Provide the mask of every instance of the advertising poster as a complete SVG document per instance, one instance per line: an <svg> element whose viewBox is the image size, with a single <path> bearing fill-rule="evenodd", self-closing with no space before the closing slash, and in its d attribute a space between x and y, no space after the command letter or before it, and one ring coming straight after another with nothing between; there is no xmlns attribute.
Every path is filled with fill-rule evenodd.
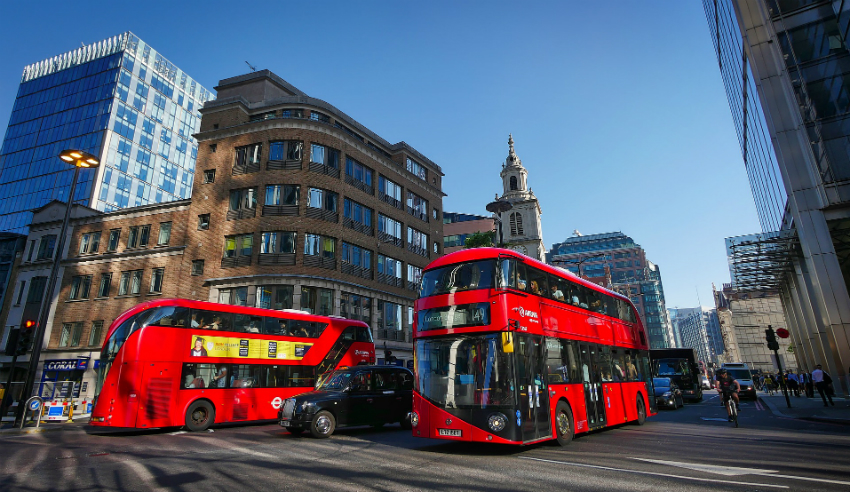
<svg viewBox="0 0 850 492"><path fill-rule="evenodd" d="M301 360L312 346L313 343L282 341L201 335L193 335L190 355L196 357L219 357L257 359L268 359Z"/></svg>

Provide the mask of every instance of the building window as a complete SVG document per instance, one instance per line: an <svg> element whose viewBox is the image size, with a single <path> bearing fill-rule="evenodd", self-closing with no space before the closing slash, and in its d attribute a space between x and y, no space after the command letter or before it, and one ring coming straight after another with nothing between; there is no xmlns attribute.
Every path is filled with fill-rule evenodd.
<svg viewBox="0 0 850 492"><path fill-rule="evenodd" d="M274 161L301 161L303 156L303 141L276 141L270 143L269 160Z"/></svg>
<svg viewBox="0 0 850 492"><path fill-rule="evenodd" d="M427 182L427 170L425 167L409 158L407 158L407 170L415 175L422 180Z"/></svg>
<svg viewBox="0 0 850 492"><path fill-rule="evenodd" d="M150 225L145 225L141 226L131 226L129 229L127 248L130 249L140 247L138 248L146 247L149 239Z"/></svg>
<svg viewBox="0 0 850 492"><path fill-rule="evenodd" d="M217 151L217 144L210 144L209 147L211 153L216 153Z"/></svg>
<svg viewBox="0 0 850 492"><path fill-rule="evenodd" d="M403 245L402 232L402 225L400 222L379 213L378 216L378 222L379 238L383 241L393 243L400 247Z"/></svg>
<svg viewBox="0 0 850 492"><path fill-rule="evenodd" d="M434 220L438 220L439 216L439 210L436 208L432 208L432 215Z"/></svg>
<svg viewBox="0 0 850 492"><path fill-rule="evenodd" d="M417 290L421 281L422 273L422 269L413 265L408 264L407 269L407 281L415 285Z"/></svg>
<svg viewBox="0 0 850 492"><path fill-rule="evenodd" d="M401 186L388 179L383 176L379 176L379 198L397 208L401 208L402 192Z"/></svg>
<svg viewBox="0 0 850 492"><path fill-rule="evenodd" d="M69 297L70 300L83 299L88 299L92 275L86 275L84 276L76 276L72 277L71 286Z"/></svg>
<svg viewBox="0 0 850 492"><path fill-rule="evenodd" d="M346 182L355 186L365 192L373 195L373 171L350 157L346 157Z"/></svg>
<svg viewBox="0 0 850 492"><path fill-rule="evenodd" d="M339 169L340 153L338 150L328 147L316 144L311 144L311 163L324 165L332 168Z"/></svg>
<svg viewBox="0 0 850 492"><path fill-rule="evenodd" d="M203 173L203 183L206 184L214 183L215 181L215 169L212 169L208 170L204 170Z"/></svg>
<svg viewBox="0 0 850 492"><path fill-rule="evenodd" d="M101 338L104 322L103 320L99 320L92 322L91 328L89 336L88 346L101 346Z"/></svg>
<svg viewBox="0 0 850 492"><path fill-rule="evenodd" d="M20 305L26 286L26 282L27 281L23 280L20 282L20 286L17 298L15 305Z"/></svg>
<svg viewBox="0 0 850 492"><path fill-rule="evenodd" d="M32 278L30 287L27 296L27 304L41 303L46 289L47 279L45 275Z"/></svg>
<svg viewBox="0 0 850 492"><path fill-rule="evenodd" d="M255 306L261 308L281 310L293 308L293 296L294 288L290 285L265 285L256 287Z"/></svg>
<svg viewBox="0 0 850 492"><path fill-rule="evenodd" d="M153 294L154 293L162 293L162 288L164 273L164 268L154 268L152 271L150 287L149 292Z"/></svg>
<svg viewBox="0 0 850 492"><path fill-rule="evenodd" d="M112 273L102 273L101 276L97 297L100 298L104 298L109 297L111 289L111 285Z"/></svg>
<svg viewBox="0 0 850 492"><path fill-rule="evenodd" d="M510 179L510 184L509 184L511 192L512 191L514 191L518 189L517 184L517 180L516 176L511 176Z"/></svg>
<svg viewBox="0 0 850 492"><path fill-rule="evenodd" d="M396 279L400 282L402 278L402 265L401 261L392 258L384 255L378 254L378 265L377 270L379 274L387 277Z"/></svg>
<svg viewBox="0 0 850 492"><path fill-rule="evenodd" d="M310 111L310 119L314 121L317 121L330 124L330 118L328 115L318 112L314 111Z"/></svg>
<svg viewBox="0 0 850 492"><path fill-rule="evenodd" d="M170 241L172 222L164 222L160 224L159 234L158 238L157 245L161 246L168 245Z"/></svg>
<svg viewBox="0 0 850 492"><path fill-rule="evenodd" d="M204 260L193 260L191 268L191 275L196 276L204 274Z"/></svg>
<svg viewBox="0 0 850 492"><path fill-rule="evenodd" d="M360 231L371 235L373 210L345 197L344 202L344 218L356 224L348 224L346 221L346 226L359 229L356 225L364 226L367 230L362 230Z"/></svg>
<svg viewBox="0 0 850 492"><path fill-rule="evenodd" d="M333 290L315 287L301 286L301 309L313 314L320 315L329 315L333 314Z"/></svg>
<svg viewBox="0 0 850 492"><path fill-rule="evenodd" d="M303 110L299 108L300 109L284 109L281 114L281 118L303 118Z"/></svg>
<svg viewBox="0 0 850 492"><path fill-rule="evenodd" d="M439 244L436 240L433 244L433 251L435 254L439 254Z"/></svg>
<svg viewBox="0 0 850 492"><path fill-rule="evenodd" d="M261 235L261 247L260 254L275 254L279 253L290 254L294 254L295 250L296 232L279 232L263 232Z"/></svg>
<svg viewBox="0 0 850 492"><path fill-rule="evenodd" d="M308 195L308 207L313 208L320 209L337 214L338 208L338 194L336 193L321 189L315 188L310 188Z"/></svg>
<svg viewBox="0 0 850 492"><path fill-rule="evenodd" d="M304 255L311 256L320 256L327 259L335 259L335 239L330 237L322 236L314 234L305 234L305 242Z"/></svg>
<svg viewBox="0 0 850 492"><path fill-rule="evenodd" d="M367 270L371 269L371 258L372 252L369 250L343 241L342 248L342 256L341 261L345 263L359 267Z"/></svg>
<svg viewBox="0 0 850 492"><path fill-rule="evenodd" d="M119 284L119 290L118 295L139 295L142 278L143 270L136 270L134 271L126 271L122 272Z"/></svg>
<svg viewBox="0 0 850 492"><path fill-rule="evenodd" d="M408 250L425 257L428 257L428 235L418 230L408 226L407 231L407 246Z"/></svg>
<svg viewBox="0 0 850 492"><path fill-rule="evenodd" d="M341 292L340 315L345 318L363 321L367 323L371 323L371 309L372 299L368 297L350 293Z"/></svg>
<svg viewBox="0 0 850 492"><path fill-rule="evenodd" d="M243 306L247 306L247 299L248 291L247 287L236 287L238 288L222 289L219 290L219 303Z"/></svg>
<svg viewBox="0 0 850 492"><path fill-rule="evenodd" d="M250 257L252 253L253 241L253 234L244 234L246 235L226 236L225 239L225 249L224 256L225 258Z"/></svg>
<svg viewBox="0 0 850 492"><path fill-rule="evenodd" d="M424 221L428 222L428 201L414 193L408 190L406 200L407 212L412 215L419 218Z"/></svg>
<svg viewBox="0 0 850 492"><path fill-rule="evenodd" d="M46 235L41 237L39 244L38 252L36 258L38 260L51 259L53 256L56 243L57 235Z"/></svg>
<svg viewBox="0 0 850 492"><path fill-rule="evenodd" d="M198 215L198 230L208 230L210 226L210 214L202 214Z"/></svg>
<svg viewBox="0 0 850 492"><path fill-rule="evenodd" d="M292 205L297 206L299 201L300 191L300 185L267 185L266 190L265 205Z"/></svg>
<svg viewBox="0 0 850 492"><path fill-rule="evenodd" d="M79 346L82 330L83 322L75 322L73 323L63 323L62 327L62 331L60 335L59 347L74 347Z"/></svg>
<svg viewBox="0 0 850 492"><path fill-rule="evenodd" d="M379 338L397 340L403 329L403 324L402 305L387 301L377 300L377 322Z"/></svg>
<svg viewBox="0 0 850 492"><path fill-rule="evenodd" d="M112 229L109 233L109 237L107 247L107 252L113 252L117 250L120 238L120 234L121 230L119 229Z"/></svg>
<svg viewBox="0 0 850 492"><path fill-rule="evenodd" d="M80 243L80 247L79 254L86 254L97 253L101 236L101 230L96 232L82 234Z"/></svg>
<svg viewBox="0 0 850 492"><path fill-rule="evenodd" d="M260 167L260 161L262 144L260 143L250 145L236 148L236 158L233 170L233 175L259 171Z"/></svg>
<svg viewBox="0 0 850 492"><path fill-rule="evenodd" d="M515 212L510 214L510 227L511 235L513 236L524 235L523 227L522 218L521 213Z"/></svg>
<svg viewBox="0 0 850 492"><path fill-rule="evenodd" d="M244 189L230 190L229 207L229 211L251 210L256 208L257 202L257 197L256 188L248 188Z"/></svg>

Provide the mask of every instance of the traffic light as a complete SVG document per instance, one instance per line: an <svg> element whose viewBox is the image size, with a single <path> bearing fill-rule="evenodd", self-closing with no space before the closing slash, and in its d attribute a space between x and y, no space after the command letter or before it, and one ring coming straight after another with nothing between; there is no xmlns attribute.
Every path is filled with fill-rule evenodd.
<svg viewBox="0 0 850 492"><path fill-rule="evenodd" d="M779 350L779 346L775 331L773 330L772 326L769 325L768 329L765 330L767 345L769 349L774 351Z"/></svg>
<svg viewBox="0 0 850 492"><path fill-rule="evenodd" d="M17 354L17 350L19 337L20 329L14 329L10 331L5 349L5 356L13 356Z"/></svg>
<svg viewBox="0 0 850 492"><path fill-rule="evenodd" d="M27 320L22 325L19 331L16 350L16 355L24 355L30 350L33 341L35 322L31 320Z"/></svg>

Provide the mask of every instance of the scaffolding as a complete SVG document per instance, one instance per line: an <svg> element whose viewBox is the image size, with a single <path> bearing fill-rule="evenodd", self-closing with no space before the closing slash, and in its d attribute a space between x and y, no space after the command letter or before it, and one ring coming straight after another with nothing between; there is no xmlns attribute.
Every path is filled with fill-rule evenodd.
<svg viewBox="0 0 850 492"><path fill-rule="evenodd" d="M733 287L739 292L779 291L789 275L794 273L793 259L800 256L800 245L795 229L772 232L726 238L727 253Z"/></svg>

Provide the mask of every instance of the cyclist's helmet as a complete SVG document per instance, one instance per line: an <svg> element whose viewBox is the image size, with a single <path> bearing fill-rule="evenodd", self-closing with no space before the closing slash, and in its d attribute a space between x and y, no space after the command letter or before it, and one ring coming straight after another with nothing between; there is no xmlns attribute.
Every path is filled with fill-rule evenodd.
<svg viewBox="0 0 850 492"><path fill-rule="evenodd" d="M723 368L719 368L716 373L718 376L722 376L726 374L727 374L727 370Z"/></svg>

